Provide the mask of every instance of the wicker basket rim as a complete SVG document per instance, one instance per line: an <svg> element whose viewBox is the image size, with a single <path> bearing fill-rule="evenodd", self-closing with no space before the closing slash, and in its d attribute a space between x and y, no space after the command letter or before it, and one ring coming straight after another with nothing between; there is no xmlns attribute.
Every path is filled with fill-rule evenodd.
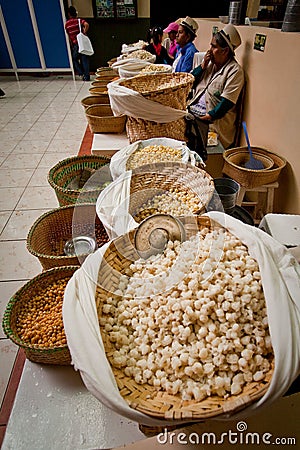
<svg viewBox="0 0 300 450"><path fill-rule="evenodd" d="M142 94L148 94L156 92L171 92L188 85L192 83L194 79L193 75L189 73L177 72L179 73L154 73L150 74L140 75L134 79L132 78L125 80L121 81L120 84L133 90L137 90L131 88L132 83L140 84L144 83L149 79L162 82L164 78L170 79L179 78L178 82L177 82L176 86L164 86L160 88L159 84L150 88L152 89L142 90Z"/></svg>
<svg viewBox="0 0 300 450"><path fill-rule="evenodd" d="M80 203L78 204L74 204L61 206L46 212L39 216L36 220L32 225L27 235L26 242L26 247L29 252L38 258L42 258L50 260L58 260L62 261L65 259L72 259L76 260L77 256L85 256L85 254L79 254L73 257L66 255L49 255L35 251L31 246L31 242L33 237L33 235L36 229L44 219L53 215L61 213L64 210L79 208L84 207L91 207L95 208L95 203Z"/></svg>
<svg viewBox="0 0 300 450"><path fill-rule="evenodd" d="M20 296L27 291L27 289L33 285L38 281L49 276L55 272L71 272L71 276L81 266L75 265L71 266L66 266L56 267L46 270L34 277L30 280L24 285L15 292L8 302L3 316L2 324L3 330L8 338L20 347L42 353L52 353L64 350L68 348L68 346L64 345L47 348L41 347L37 344L29 344L22 341L13 331L10 326L10 319L12 311L15 305L20 301L21 301Z"/></svg>
<svg viewBox="0 0 300 450"><path fill-rule="evenodd" d="M228 159L228 156L238 153L239 150L246 150L248 153L248 150L246 146L240 146L242 147L238 147L230 149L225 150L223 154L223 157L226 162L231 165L238 169L241 169L246 172L251 173L271 173L280 169L280 170L284 168L286 164L286 159L278 154L263 147L253 146L251 146L252 150L259 149L257 150L262 150L270 154L270 158L272 158L272 154L282 162L281 166L268 169L262 169L258 171L256 170L250 169L237 165Z"/></svg>
<svg viewBox="0 0 300 450"><path fill-rule="evenodd" d="M110 158L106 156L88 155L83 155L81 156L76 156L68 158L58 162L55 166L52 167L48 173L48 181L51 186L56 190L65 193L76 193L80 194L81 192L80 190L70 189L59 186L53 181L53 174L67 163L78 162L81 160L82 162L87 161L103 162L106 161L105 165L110 162ZM92 189L88 192L99 192L99 188L97 189Z"/></svg>

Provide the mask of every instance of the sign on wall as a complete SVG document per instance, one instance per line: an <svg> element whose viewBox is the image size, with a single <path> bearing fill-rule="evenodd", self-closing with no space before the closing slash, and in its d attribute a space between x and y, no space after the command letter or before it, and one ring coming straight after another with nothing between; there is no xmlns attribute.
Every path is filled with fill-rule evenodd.
<svg viewBox="0 0 300 450"><path fill-rule="evenodd" d="M99 19L133 19L137 17L137 0L93 0L93 4L94 12L95 17Z"/></svg>

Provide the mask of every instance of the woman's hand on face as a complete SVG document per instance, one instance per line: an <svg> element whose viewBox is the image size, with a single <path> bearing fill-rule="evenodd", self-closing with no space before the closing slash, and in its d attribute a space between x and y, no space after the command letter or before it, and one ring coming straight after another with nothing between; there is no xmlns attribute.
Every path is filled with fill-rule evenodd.
<svg viewBox="0 0 300 450"><path fill-rule="evenodd" d="M210 61L211 55L210 50L207 50L207 52L205 54L201 64L203 71L207 67Z"/></svg>

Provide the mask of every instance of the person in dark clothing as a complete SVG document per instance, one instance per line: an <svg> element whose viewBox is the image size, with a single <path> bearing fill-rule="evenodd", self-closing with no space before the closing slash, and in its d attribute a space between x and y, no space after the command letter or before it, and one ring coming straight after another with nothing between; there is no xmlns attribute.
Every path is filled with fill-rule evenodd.
<svg viewBox="0 0 300 450"><path fill-rule="evenodd" d="M83 19L78 19L76 10L72 5L68 9L68 19L65 24L65 29L68 35L70 43L74 68L80 77L85 81L90 81L89 62L89 56L83 54L79 54L78 48L77 37L80 31L79 26L78 20L80 20L81 28L83 33L86 34L89 28L89 24Z"/></svg>
<svg viewBox="0 0 300 450"><path fill-rule="evenodd" d="M151 31L149 36L150 43L146 46L144 48L145 50L154 55L156 55L156 58L155 63L158 64L165 64L172 65L172 60L169 55L167 50L162 44L163 33L163 29L160 27L154 27Z"/></svg>

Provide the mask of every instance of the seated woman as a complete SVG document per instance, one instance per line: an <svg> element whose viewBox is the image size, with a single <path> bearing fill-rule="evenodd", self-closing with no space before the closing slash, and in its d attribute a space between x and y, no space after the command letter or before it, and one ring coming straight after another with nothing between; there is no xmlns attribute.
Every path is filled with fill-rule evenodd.
<svg viewBox="0 0 300 450"><path fill-rule="evenodd" d="M209 127L218 133L221 144L226 149L232 146L234 142L236 118L236 105L244 84L244 72L242 68L235 59L235 50L241 43L241 39L239 33L232 24L228 24L220 31L215 34L212 39L210 44L210 48L206 53L201 64L191 72L195 77L192 99L188 103L188 111L194 116L203 140L204 148L207 144L207 136Z"/></svg>
<svg viewBox="0 0 300 450"><path fill-rule="evenodd" d="M157 56L156 57L155 64L165 64L172 65L172 60L168 53L167 49L162 45L163 31L164 30L160 27L155 27L150 31L149 40L149 44L148 45L143 47L144 49L145 50L152 54Z"/></svg>
<svg viewBox="0 0 300 450"><path fill-rule="evenodd" d="M179 24L178 31L176 37L177 47L177 51L173 65L173 72L189 72L193 69L193 64L194 54L198 51L193 42L196 37L196 33L198 29L198 25L196 21L188 16Z"/></svg>

